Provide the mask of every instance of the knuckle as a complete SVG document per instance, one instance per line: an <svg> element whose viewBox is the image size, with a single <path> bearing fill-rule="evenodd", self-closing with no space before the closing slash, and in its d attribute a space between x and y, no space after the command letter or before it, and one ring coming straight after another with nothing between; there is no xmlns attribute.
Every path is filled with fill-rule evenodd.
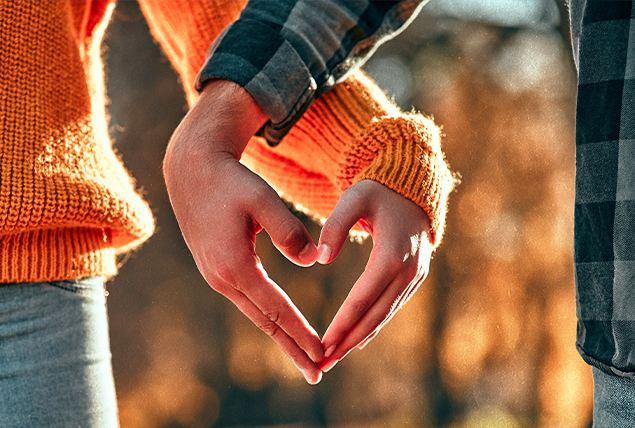
<svg viewBox="0 0 635 428"><path fill-rule="evenodd" d="M279 311L271 310L273 311L269 311L265 312L265 315L268 320L273 323L277 325L280 319L280 313Z"/></svg>
<svg viewBox="0 0 635 428"><path fill-rule="evenodd" d="M385 265L389 273L393 275L401 274L408 269L408 260L404 260L404 257L399 255L402 253L395 252L391 252L384 260Z"/></svg>
<svg viewBox="0 0 635 428"><path fill-rule="evenodd" d="M280 232L281 237L278 243L282 248L294 248L296 247L303 248L306 243L306 240L304 234L304 228L300 221L295 218L286 221L280 226L281 234Z"/></svg>
<svg viewBox="0 0 635 428"><path fill-rule="evenodd" d="M256 323L257 327L259 328L269 336L272 337L276 336L280 331L280 327L274 322L270 319L266 318Z"/></svg>
<svg viewBox="0 0 635 428"><path fill-rule="evenodd" d="M405 251L392 250L394 251L388 251L382 255L382 261L387 273L394 277L399 276L406 279L410 282L416 278L420 269L418 261Z"/></svg>
<svg viewBox="0 0 635 428"><path fill-rule="evenodd" d="M225 295L227 290L227 287L225 282L216 278L205 278L210 287L215 291L221 294Z"/></svg>
<svg viewBox="0 0 635 428"><path fill-rule="evenodd" d="M369 309L370 305L367 301L363 300L359 300L351 303L351 308L353 313L357 318L361 318L367 311Z"/></svg>
<svg viewBox="0 0 635 428"><path fill-rule="evenodd" d="M244 293L245 291L243 283L239 278L245 275L246 271L245 267L237 265L237 263L224 263L216 266L216 275L221 282L228 285L232 288L239 292Z"/></svg>
<svg viewBox="0 0 635 428"><path fill-rule="evenodd" d="M227 261L216 263L214 267L214 282L221 283L234 289L242 293L246 293L246 287L262 276L262 273L257 269L255 261L250 257L234 257ZM213 282L208 280L209 283Z"/></svg>
<svg viewBox="0 0 635 428"><path fill-rule="evenodd" d="M235 283L235 271L232 267L225 264L218 264L216 267L216 276L222 281L226 283L233 284Z"/></svg>
<svg viewBox="0 0 635 428"><path fill-rule="evenodd" d="M331 239L335 239L339 240L340 235L348 232L340 219L332 215L327 219L327 220L323 228L323 234L327 236L325 236L326 240Z"/></svg>
<svg viewBox="0 0 635 428"><path fill-rule="evenodd" d="M350 202L355 203L365 202L367 198L368 194L367 188L370 183L366 181L368 180L364 180L350 187L344 191L341 198L348 199Z"/></svg>

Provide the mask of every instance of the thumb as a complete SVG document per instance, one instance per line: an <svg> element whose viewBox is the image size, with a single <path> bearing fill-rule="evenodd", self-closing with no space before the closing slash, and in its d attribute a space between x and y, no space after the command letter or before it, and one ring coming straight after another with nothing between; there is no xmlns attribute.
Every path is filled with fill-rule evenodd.
<svg viewBox="0 0 635 428"><path fill-rule="evenodd" d="M327 264L336 258L342 248L351 228L366 214L367 208L365 199L355 186L352 186L343 193L335 207L323 226L319 240L317 261L322 264Z"/></svg>
<svg viewBox="0 0 635 428"><path fill-rule="evenodd" d="M284 256L294 263L301 266L309 266L315 263L317 255L317 249L311 237L301 221L292 214L273 189L269 188L270 192L267 191L265 197L258 198L257 203L258 206L252 211L254 220L265 229L271 238L273 243Z"/></svg>

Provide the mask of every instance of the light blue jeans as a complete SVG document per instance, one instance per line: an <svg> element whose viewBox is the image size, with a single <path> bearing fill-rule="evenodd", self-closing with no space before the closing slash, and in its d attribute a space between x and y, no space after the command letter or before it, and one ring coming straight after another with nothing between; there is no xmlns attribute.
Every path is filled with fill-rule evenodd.
<svg viewBox="0 0 635 428"><path fill-rule="evenodd" d="M15 428L29 427L64 428L109 428L118 426L117 411L109 342L104 280L100 277L70 281L61 281L48 283L0 284L0 426Z"/></svg>
<svg viewBox="0 0 635 428"><path fill-rule="evenodd" d="M593 366L594 394L593 428L630 428L635 427L635 382L629 379L607 374Z"/></svg>

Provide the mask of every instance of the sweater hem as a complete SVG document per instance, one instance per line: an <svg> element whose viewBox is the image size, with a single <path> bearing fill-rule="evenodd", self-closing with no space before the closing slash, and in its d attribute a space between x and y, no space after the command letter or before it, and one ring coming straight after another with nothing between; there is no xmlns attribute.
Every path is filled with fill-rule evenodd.
<svg viewBox="0 0 635 428"><path fill-rule="evenodd" d="M111 277L117 273L115 251L109 229L99 228L62 228L54 229L38 230L0 236L0 283L41 282L99 276Z"/></svg>

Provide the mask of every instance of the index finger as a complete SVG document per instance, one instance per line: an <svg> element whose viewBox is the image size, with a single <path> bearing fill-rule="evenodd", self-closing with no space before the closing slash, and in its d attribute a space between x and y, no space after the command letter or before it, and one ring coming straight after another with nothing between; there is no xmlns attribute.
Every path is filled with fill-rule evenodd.
<svg viewBox="0 0 635 428"><path fill-rule="evenodd" d="M387 264L383 263L374 263L377 256L376 251L373 251L364 271L352 288L327 329L322 342L326 357L330 356L339 344L358 322L374 304L388 286L394 280L395 273L389 269Z"/></svg>
<svg viewBox="0 0 635 428"><path fill-rule="evenodd" d="M318 383L321 378L321 370L316 362L313 362L306 352L299 346L295 339L292 338L275 323L270 320L247 296L233 289L225 294L236 306L242 312L259 328L271 337L282 350L293 362L297 369L301 371L307 381L312 384Z"/></svg>
<svg viewBox="0 0 635 428"><path fill-rule="evenodd" d="M238 246L233 257L233 266L220 270L219 275L225 285L220 292L226 296L262 330L274 339L299 367L309 370L314 363L322 360L323 350L319 336L283 290L273 281L269 278L259 261L255 252L248 250L241 250L250 246ZM304 362L302 355L306 358Z"/></svg>

